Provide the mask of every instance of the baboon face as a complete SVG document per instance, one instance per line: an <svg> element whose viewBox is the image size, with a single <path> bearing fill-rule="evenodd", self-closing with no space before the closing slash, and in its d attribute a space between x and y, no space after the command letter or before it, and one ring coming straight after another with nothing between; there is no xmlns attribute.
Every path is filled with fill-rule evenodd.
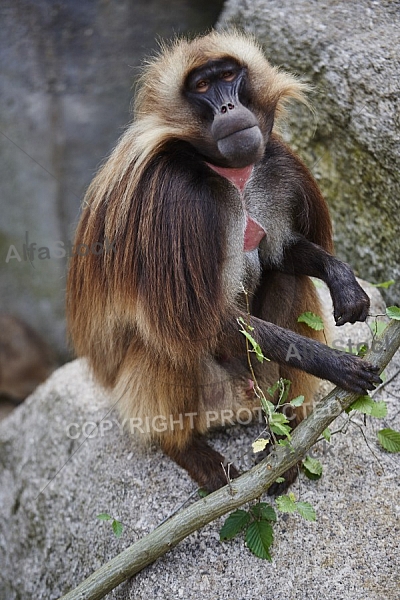
<svg viewBox="0 0 400 600"><path fill-rule="evenodd" d="M265 143L257 116L248 108L250 102L246 68L242 67L232 58L208 60L204 65L193 70L185 80L185 96L204 123L206 134L201 140L192 140L192 144L213 163L225 167L240 168L253 164L262 158L265 148Z"/></svg>

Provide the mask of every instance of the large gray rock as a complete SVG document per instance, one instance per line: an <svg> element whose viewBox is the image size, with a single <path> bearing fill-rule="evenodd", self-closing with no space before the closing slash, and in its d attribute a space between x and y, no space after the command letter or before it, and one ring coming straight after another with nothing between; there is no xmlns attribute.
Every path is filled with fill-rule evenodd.
<svg viewBox="0 0 400 600"><path fill-rule="evenodd" d="M348 1L278 0L227 0L219 24L234 24L256 34L273 64L282 66L305 77L315 88L311 100L316 112L315 119L306 108L297 107L292 111L284 135L299 151L313 172L329 202L334 220L338 255L351 263L363 278L375 282L394 279L398 282L385 295L389 302L400 301L400 22L400 2L387 0L376 2L369 0Z"/></svg>
<svg viewBox="0 0 400 600"><path fill-rule="evenodd" d="M55 2L48 0L2 0L0 7L0 206L1 214L0 237L0 310L18 315L43 334L58 351L65 355L64 300L66 261L61 255L73 238L83 194L96 169L110 151L130 119L132 87L141 59L155 49L158 37L169 38L175 33L202 31L215 22L223 1L188 2L184 0L156 1L149 2L145 0L108 2L74 0ZM24 245L38 244L30 262L24 256ZM39 257L38 247L49 248L48 254L44 249Z"/></svg>
<svg viewBox="0 0 400 600"><path fill-rule="evenodd" d="M156 449L141 450L128 433L121 431L117 416L105 395L93 382L83 359L63 366L0 426L0 596L1 600L40 599L53 600L70 589L119 552L151 530L182 503L197 488L186 473ZM293 515L280 515L275 534L272 564L262 562L247 551L240 539L224 545L217 540L222 518L189 537L170 553L106 597L121 600L174 600L178 599L237 600L257 598L327 600L394 600L398 598L400 563L398 548L398 490L399 462L379 448L374 431L385 426L400 428L400 415L395 399L400 394L400 382L397 376L379 396L389 402L389 415L384 421L368 420L365 432L369 448L358 428L350 428L346 436L334 436L332 447L321 444L312 451L324 464L324 475L318 483L302 479L291 489L297 496L312 503L317 511L317 523L309 523ZM262 426L236 427L212 436L212 444L244 469L251 466L251 444ZM371 333L367 326L359 324L336 329L334 338L337 345L371 343ZM109 523L98 522L95 515L105 511L126 524L121 539L114 538ZM389 377L400 370L400 357L399 353L387 371ZM382 313L383 306L374 290L373 314ZM331 429L338 429L340 418Z"/></svg>

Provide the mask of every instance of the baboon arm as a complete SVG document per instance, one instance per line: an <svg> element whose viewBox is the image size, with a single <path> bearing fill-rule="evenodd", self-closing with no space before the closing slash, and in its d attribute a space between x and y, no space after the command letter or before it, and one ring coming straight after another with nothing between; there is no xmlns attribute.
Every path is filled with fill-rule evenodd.
<svg viewBox="0 0 400 600"><path fill-rule="evenodd" d="M251 335L260 346L265 357L279 364L286 365L302 370L321 379L327 379L345 390L363 394L368 390L372 390L381 381L377 373L378 369L367 362L358 357L335 350L322 343L252 316L241 313L241 318L252 327ZM229 339L224 340L224 345L232 351L243 354L244 336L240 333L238 323L233 320L226 328L225 336L228 335Z"/></svg>
<svg viewBox="0 0 400 600"><path fill-rule="evenodd" d="M297 235L293 244L285 248L283 260L277 269L282 272L295 275L306 275L318 278L327 284L331 294L334 308L334 317L337 325L342 325L347 322L365 321L368 315L370 303L368 296L358 283L350 267L327 252L319 246L311 242L301 235Z"/></svg>

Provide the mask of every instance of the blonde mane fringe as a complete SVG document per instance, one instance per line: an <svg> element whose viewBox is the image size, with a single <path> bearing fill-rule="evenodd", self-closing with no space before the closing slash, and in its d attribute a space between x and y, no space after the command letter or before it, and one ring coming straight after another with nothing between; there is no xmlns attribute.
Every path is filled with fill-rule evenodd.
<svg viewBox="0 0 400 600"><path fill-rule="evenodd" d="M245 34L235 29L220 32L212 31L204 36L190 40L184 37L177 38L169 43L160 42L160 50L155 56L145 61L138 81L134 105L134 121L130 124L107 160L100 169L89 187L83 202L85 208L96 208L102 202L107 203L111 193L124 182L119 204L111 221L114 229L109 235L115 235L124 224L129 210L132 193L150 160L162 149L165 143L174 139L189 140L196 135L201 123L195 121L185 108L182 99L182 87L177 86L177 82L184 82L190 71L212 58L230 56L248 68L250 80L255 93L266 104L276 105L276 120L285 116L287 104L292 100L299 101L312 109L305 95L311 89L307 83L277 67L272 66L265 57L261 47L253 35ZM179 111L174 111L174 106L179 106Z"/></svg>

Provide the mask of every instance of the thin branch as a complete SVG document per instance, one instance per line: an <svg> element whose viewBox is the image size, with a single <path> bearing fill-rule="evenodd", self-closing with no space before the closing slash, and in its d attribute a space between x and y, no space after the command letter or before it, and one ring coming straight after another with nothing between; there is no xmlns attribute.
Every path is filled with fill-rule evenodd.
<svg viewBox="0 0 400 600"><path fill-rule="evenodd" d="M313 412L293 430L290 449L279 446L267 457L245 474L231 482L230 490L227 486L196 502L172 517L148 535L132 545L91 575L75 589L63 596L61 600L99 600L120 584L137 573L173 548L187 536L214 520L248 502L261 496L278 477L304 457L330 423L360 396L335 388L318 404ZM379 338L382 343L374 345L380 350L370 350L364 358L378 367L381 373L400 346L400 322L392 321Z"/></svg>
<svg viewBox="0 0 400 600"><path fill-rule="evenodd" d="M383 473L384 472L385 472L384 466L378 457L373 449L370 445L368 440L365 434L363 425L355 421L350 419L351 423L358 428L364 440L364 441L370 452L373 456L381 468Z"/></svg>
<svg viewBox="0 0 400 600"><path fill-rule="evenodd" d="M371 393L370 391L370 396L373 397L380 391L384 388L396 378L400 373L400 369L398 369L391 377L382 383L376 388Z"/></svg>
<svg viewBox="0 0 400 600"><path fill-rule="evenodd" d="M174 509L172 513L165 517L165 518L156 526L159 527L166 522L173 516L179 512L192 498L198 495L198 489L196 489L176 508Z"/></svg>

